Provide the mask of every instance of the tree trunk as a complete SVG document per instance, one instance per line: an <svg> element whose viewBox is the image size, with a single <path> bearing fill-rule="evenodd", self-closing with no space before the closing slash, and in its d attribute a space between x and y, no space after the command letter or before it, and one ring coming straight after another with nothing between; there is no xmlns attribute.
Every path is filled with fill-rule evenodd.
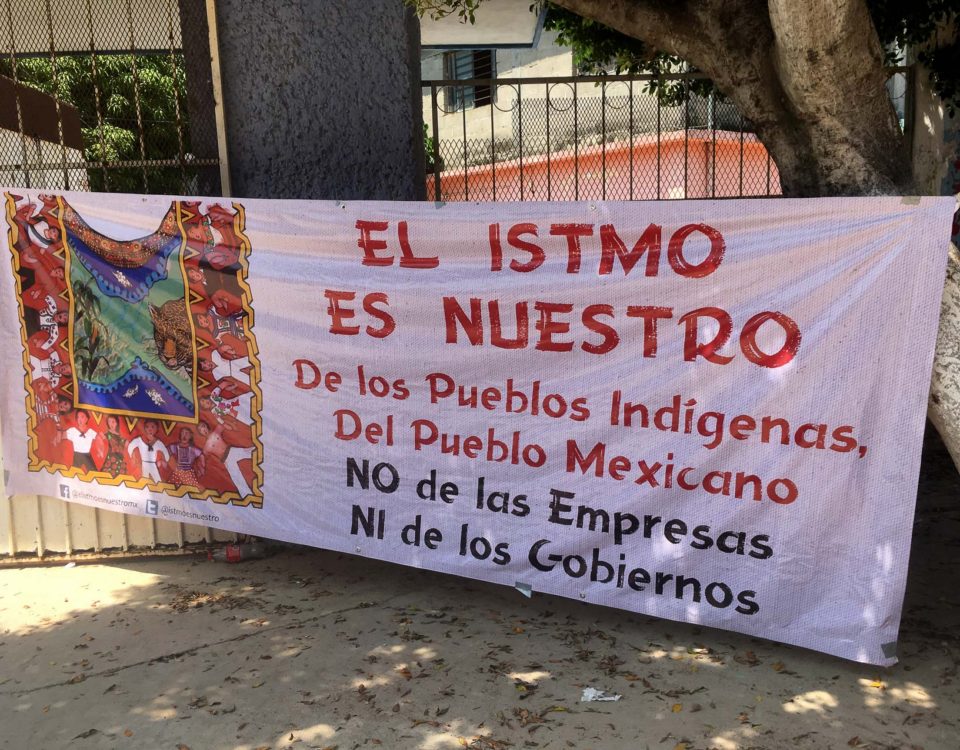
<svg viewBox="0 0 960 750"><path fill-rule="evenodd" d="M882 49L864 0L707 0L668 5L654 0L553 0L559 5L683 58L709 76L751 122L777 164L784 196L814 196L899 194L912 192L912 173L897 118L886 91Z"/></svg>
<svg viewBox="0 0 960 750"><path fill-rule="evenodd" d="M960 470L960 251L953 245L948 263L947 283L944 290L928 412L930 419L942 437L956 465Z"/></svg>

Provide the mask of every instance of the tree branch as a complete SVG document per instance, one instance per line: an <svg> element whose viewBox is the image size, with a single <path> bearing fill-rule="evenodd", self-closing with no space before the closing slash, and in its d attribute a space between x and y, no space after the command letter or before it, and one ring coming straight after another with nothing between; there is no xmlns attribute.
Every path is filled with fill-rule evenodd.
<svg viewBox="0 0 960 750"><path fill-rule="evenodd" d="M593 20L634 38L639 39L661 51L685 57L684 52L689 43L699 32L683 5L659 2L654 0L553 0L554 4L577 14Z"/></svg>

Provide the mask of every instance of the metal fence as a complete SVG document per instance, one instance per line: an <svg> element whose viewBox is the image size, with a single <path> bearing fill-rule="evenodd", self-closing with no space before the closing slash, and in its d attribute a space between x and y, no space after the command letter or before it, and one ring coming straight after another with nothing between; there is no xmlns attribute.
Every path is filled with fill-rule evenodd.
<svg viewBox="0 0 960 750"><path fill-rule="evenodd" d="M37 188L151 193L220 194L220 176L207 18L204 0L0 0L0 184Z"/></svg>
<svg viewBox="0 0 960 750"><path fill-rule="evenodd" d="M485 200L620 200L701 198L780 195L780 181L776 164L732 102L713 92L702 77L690 73L667 76L648 75L551 78L514 78L423 81L428 199L448 201ZM900 69L892 73L891 94L904 122L906 77ZM489 106L465 107L471 88L492 92Z"/></svg>

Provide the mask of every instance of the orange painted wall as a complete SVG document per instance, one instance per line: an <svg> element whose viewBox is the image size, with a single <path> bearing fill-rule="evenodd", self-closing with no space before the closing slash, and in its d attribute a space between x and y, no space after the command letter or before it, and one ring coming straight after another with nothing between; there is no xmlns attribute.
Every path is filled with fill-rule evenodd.
<svg viewBox="0 0 960 750"><path fill-rule="evenodd" d="M442 199L446 201L575 200L630 200L776 195L781 193L777 169L763 145L751 134L723 131L691 131L688 138L681 131L661 134L658 144L656 136L645 135L630 142L618 142L553 153L459 169L448 163L440 178ZM435 180L432 174L427 179L428 199L435 199Z"/></svg>

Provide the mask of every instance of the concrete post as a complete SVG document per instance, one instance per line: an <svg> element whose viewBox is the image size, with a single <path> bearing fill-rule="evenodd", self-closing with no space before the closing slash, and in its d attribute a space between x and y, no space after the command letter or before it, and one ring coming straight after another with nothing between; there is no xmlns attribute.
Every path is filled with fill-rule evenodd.
<svg viewBox="0 0 960 750"><path fill-rule="evenodd" d="M187 105L190 128L190 151L198 159L218 158L217 132L215 122L214 91L212 81L207 13L204 0L178 0L179 13L186 80ZM197 181L194 191L200 195L219 195L221 190L219 170L216 166L194 168Z"/></svg>
<svg viewBox="0 0 960 750"><path fill-rule="evenodd" d="M217 0L216 9L232 193L237 197L416 200L425 198L421 101L419 86L419 22L401 0L275 0L265 3L242 0Z"/></svg>

